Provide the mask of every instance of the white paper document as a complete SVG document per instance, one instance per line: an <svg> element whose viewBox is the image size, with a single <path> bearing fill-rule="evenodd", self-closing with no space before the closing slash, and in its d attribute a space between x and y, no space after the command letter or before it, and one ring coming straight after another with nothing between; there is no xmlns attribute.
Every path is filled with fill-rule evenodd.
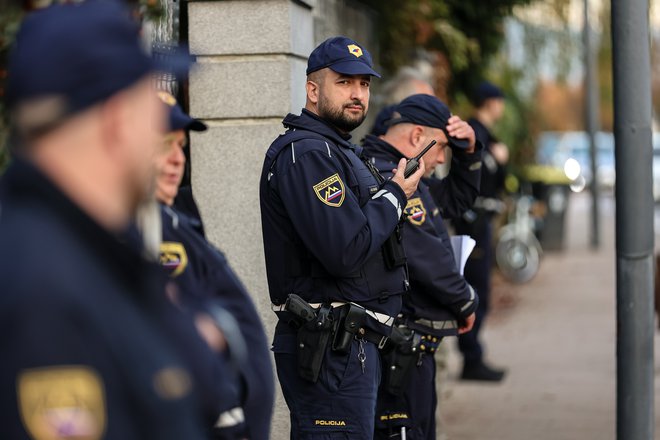
<svg viewBox="0 0 660 440"><path fill-rule="evenodd" d="M474 248L476 244L475 240L469 236L465 235L457 235L450 238L453 251L457 267L461 275L465 274L464 273L464 268L468 258Z"/></svg>

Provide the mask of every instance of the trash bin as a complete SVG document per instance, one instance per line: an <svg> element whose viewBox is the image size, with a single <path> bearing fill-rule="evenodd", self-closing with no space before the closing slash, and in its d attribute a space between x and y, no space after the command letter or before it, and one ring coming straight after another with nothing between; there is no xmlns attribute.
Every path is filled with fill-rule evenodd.
<svg viewBox="0 0 660 440"><path fill-rule="evenodd" d="M533 197L543 205L542 215L540 225L536 232L538 238L544 251L558 251L563 249L565 233L565 218L569 200L571 182L565 175L562 170L553 167L536 165L526 167L523 174L525 179L531 184Z"/></svg>
<svg viewBox="0 0 660 440"><path fill-rule="evenodd" d="M568 185L562 184L549 184L542 182L536 182L532 184L533 192L533 196L544 204L546 208L542 221L541 227L537 232L538 238L544 251L555 251L562 250L564 246L565 228L565 217L568 205L570 190Z"/></svg>

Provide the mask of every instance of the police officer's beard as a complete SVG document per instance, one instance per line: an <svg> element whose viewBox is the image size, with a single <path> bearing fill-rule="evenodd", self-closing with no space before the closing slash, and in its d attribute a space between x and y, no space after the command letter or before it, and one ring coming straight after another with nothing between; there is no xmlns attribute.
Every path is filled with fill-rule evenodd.
<svg viewBox="0 0 660 440"><path fill-rule="evenodd" d="M366 117L366 112L361 101L356 100L348 104L344 104L338 109L332 108L322 96L319 100L318 106L319 116L338 129L346 133L350 132L361 125ZM352 117L344 113L347 106L359 105L362 106L363 110L361 114L355 117Z"/></svg>

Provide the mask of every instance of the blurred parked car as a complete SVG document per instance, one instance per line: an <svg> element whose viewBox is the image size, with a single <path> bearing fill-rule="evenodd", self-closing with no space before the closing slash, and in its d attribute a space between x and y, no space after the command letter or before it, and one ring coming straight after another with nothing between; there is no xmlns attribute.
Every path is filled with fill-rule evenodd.
<svg viewBox="0 0 660 440"><path fill-rule="evenodd" d="M572 182L571 189L578 192L591 184L591 168L587 133L574 131L568 132L541 132L538 140L537 157L537 162L542 165L563 169L565 174ZM607 132L598 132L596 136L597 154L597 170L600 188L610 190L614 188L615 180L614 141L613 133ZM655 132L653 136L653 197L656 202L660 202L660 133Z"/></svg>
<svg viewBox="0 0 660 440"><path fill-rule="evenodd" d="M591 184L592 178L588 136L586 132L580 131L572 131L568 132L542 132L538 138L537 160L539 164L563 169L565 174L574 183L570 186L574 191L578 192ZM600 188L610 190L614 188L615 181L614 138L611 132L596 132L597 155L597 176Z"/></svg>

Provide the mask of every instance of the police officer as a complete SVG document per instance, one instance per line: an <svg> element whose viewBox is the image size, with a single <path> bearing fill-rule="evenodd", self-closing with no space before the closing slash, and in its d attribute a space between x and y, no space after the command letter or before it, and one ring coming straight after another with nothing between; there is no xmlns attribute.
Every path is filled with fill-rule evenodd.
<svg viewBox="0 0 660 440"><path fill-rule="evenodd" d="M228 352L234 360L238 376L236 381L231 377L216 377L207 384L205 391L210 394L208 405L215 438L249 438L253 440L268 440L274 395L273 371L265 332L255 307L244 287L232 270L223 254L208 242L200 229L200 223L174 207L174 201L183 176L185 163L184 148L187 142L187 131L204 131L208 128L204 123L185 114L174 98L166 92L159 92L160 99L166 104L169 115L169 130L163 144L163 150L157 157L156 199L161 203L162 225L162 242L160 246L160 260L178 289L177 303L194 317L199 328L211 345L227 345L220 355L224 357ZM228 385L236 385L237 389L227 390ZM235 392L237 399L230 395Z"/></svg>
<svg viewBox="0 0 660 440"><path fill-rule="evenodd" d="M118 1L91 1L50 7L25 18L8 63L7 101L20 144L16 146L16 156L3 178L2 213L0 220L0 275L3 285L0 295L0 415L3 437L15 439L89 438L128 439L195 439L204 438L192 393L194 385L158 323L168 306L160 283L152 275L161 273L157 265L148 265L127 241L121 241L138 204L149 195L153 184L153 160L165 115L149 84L155 64L141 49L138 28Z"/></svg>
<svg viewBox="0 0 660 440"><path fill-rule="evenodd" d="M355 41L344 37L335 37L322 42L310 55L307 68L306 105L300 115L289 114L282 122L288 131L273 142L266 154L260 184L261 213L268 282L273 308L280 318L275 331L273 348L279 380L291 415L291 438L326 438L333 435L357 439L372 438L377 388L380 374L378 346L383 344L401 307L401 296L408 286L397 231L408 196L412 195L424 170L423 166L407 179L403 177L405 161L401 160L392 178L380 184L359 157L360 148L350 143L350 132L363 122L368 108L371 77L376 76L369 53Z"/></svg>
<svg viewBox="0 0 660 440"><path fill-rule="evenodd" d="M489 311L491 284L491 275L494 255L493 242L492 219L502 208L503 203L499 200L500 194L504 188L505 165L508 160L508 148L491 133L492 126L504 115L504 95L499 88L488 82L482 82L475 90L473 100L476 109L475 115L467 121L474 129L477 138L484 146L483 168L479 195L473 209L465 210L455 223L457 233L471 235L476 241L476 245L465 267L465 277L476 290L481 299L473 332L459 336L459 347L464 359L461 379L497 382L502 380L505 374L505 370L491 366L483 360L483 348L479 336L482 325Z"/></svg>
<svg viewBox="0 0 660 440"><path fill-rule="evenodd" d="M406 431L405 437L413 439L435 439L435 412L437 400L435 390L435 363L433 355L442 337L468 332L473 325L478 298L459 272L442 216L471 205L478 193L481 152L475 141L473 129L457 116L452 116L447 106L435 97L427 94L416 94L405 99L392 110L385 134L379 137L368 135L363 144L366 153L385 177L389 176L393 167L402 157L409 158L417 156L432 139L438 142L422 157L428 173L445 161L445 148L452 147L452 164L450 174L435 189L441 204L436 205L427 181L421 183L405 207L406 217L403 235L411 283L410 294L404 297L402 313L397 321L398 329L415 331L399 346L389 344L383 367L386 373L380 387L376 423L376 438L403 437L402 430Z"/></svg>

